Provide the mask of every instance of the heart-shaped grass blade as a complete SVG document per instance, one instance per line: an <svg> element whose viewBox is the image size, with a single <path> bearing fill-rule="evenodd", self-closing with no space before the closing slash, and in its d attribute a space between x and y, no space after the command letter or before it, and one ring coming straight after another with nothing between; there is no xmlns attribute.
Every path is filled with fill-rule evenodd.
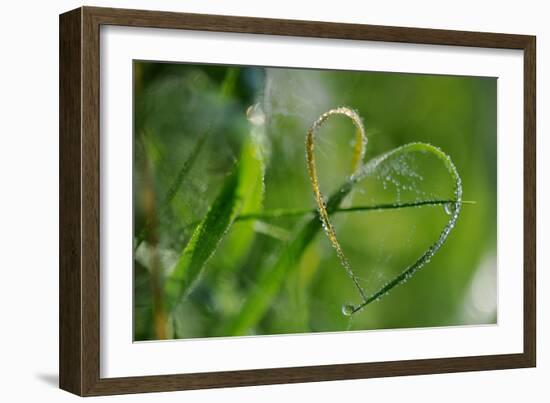
<svg viewBox="0 0 550 403"><path fill-rule="evenodd" d="M358 181L362 179L361 170L358 164L363 158L367 141L365 135L365 131L360 116L353 110L347 107L338 107L321 114L308 130L306 136L306 161L315 199L324 231L336 252L341 264L359 292L362 300L360 306L345 305L342 310L346 315L351 315L368 304L384 295L392 288L409 278L433 256L445 241L454 226L460 210L462 190L460 178L456 169L450 158L438 148L426 144L418 143L407 145L397 149L402 153L415 152L430 152L443 161L449 173L455 182L455 198L458 204L454 208L450 218L436 242L428 248L424 254L414 263L372 296L368 297L359 282L337 238L336 233L331 221L320 189L314 152L315 138L317 131L330 117L340 115L350 118L356 127L358 135L355 148L360 151L354 153L352 179ZM387 155L386 159L391 157Z"/></svg>
<svg viewBox="0 0 550 403"><path fill-rule="evenodd" d="M452 213L447 224L436 241L413 264L371 296L366 298L357 306L345 306L343 312L349 315L354 313L386 294L394 287L404 282L431 259L443 244L457 221L462 203L462 187L460 178L456 169L449 156L435 146L425 143L411 143L392 150L372 159L366 163L347 181L329 197L326 203L326 211L329 216L338 211L341 203L352 190L357 183L374 173L386 162L402 153L416 152L433 154L441 160L455 182L454 200L450 202L452 206ZM259 322L277 295L288 273L296 268L304 252L321 228L322 224L318 212L315 217L311 218L298 232L296 236L283 248L274 264L263 268L254 288L248 299L244 303L238 315L226 325L220 334L229 335L244 335ZM395 205L375 206L368 207L372 210L387 208L397 208L418 207L419 203L404 204L396 203ZM441 205L440 201L431 202L427 201L425 205Z"/></svg>
<svg viewBox="0 0 550 403"><path fill-rule="evenodd" d="M224 335L243 335L261 319L280 289L288 272L297 267L303 253L321 228L321 222L318 215L312 218L298 231L296 236L285 245L274 264L262 268L261 273L254 288L249 297L245 302L239 313L220 333ZM340 190L334 193L327 203L326 207L329 214L333 213L353 187L346 183Z"/></svg>
<svg viewBox="0 0 550 403"><path fill-rule="evenodd" d="M223 238L244 206L248 205L253 198L258 197L257 192L263 192L263 165L261 156L257 146L253 141L249 140L243 146L239 161L232 173L227 177L222 188L203 219L195 229L189 241L180 255L175 267L171 274L165 279L165 293L169 309L173 308L177 301L185 296L190 292L200 276L208 259L212 256Z"/></svg>

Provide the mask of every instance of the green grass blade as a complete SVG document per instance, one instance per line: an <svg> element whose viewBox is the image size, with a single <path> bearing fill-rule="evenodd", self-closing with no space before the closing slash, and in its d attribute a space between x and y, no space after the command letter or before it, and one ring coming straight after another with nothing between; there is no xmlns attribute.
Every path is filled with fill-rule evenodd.
<svg viewBox="0 0 550 403"><path fill-rule="evenodd" d="M391 203L353 206L335 209L334 214L354 212L378 211L428 206L439 206L457 202L453 199L436 199L434 200L426 200L409 202ZM236 221L260 220L286 218L297 217L316 214L317 210L315 209L273 209L260 212L245 213L244 211L237 217ZM463 199L462 204L475 204L475 201L464 201Z"/></svg>
<svg viewBox="0 0 550 403"><path fill-rule="evenodd" d="M237 216L231 230L224 239L220 247L218 256L223 260L223 265L217 265L224 268L225 274L229 270L235 270L241 267L243 261L246 257L254 240L255 232L255 219L239 221ZM265 168L263 158L256 147L256 150L248 150L257 154L260 164L254 168L260 170L255 180L250 180L248 192L249 196L244 201L238 215L246 215L256 211L261 211L263 204L265 190L263 180ZM254 144L251 143L245 147L250 147Z"/></svg>
<svg viewBox="0 0 550 403"><path fill-rule="evenodd" d="M176 175L173 180L167 191L163 201L160 207L160 214L161 218L165 215L169 208L170 204L182 186L188 174L192 168L206 141L209 138L215 124L210 124L210 126L202 133ZM221 85L220 92L224 97L230 97L234 91L239 75L239 68L228 67ZM134 242L134 250L136 250L147 236L147 226L145 226L137 236Z"/></svg>
<svg viewBox="0 0 550 403"><path fill-rule="evenodd" d="M182 187L182 185L186 177L197 158L206 140L209 137L210 131L209 128L198 140L193 148L189 154L188 158L184 162L170 186L167 192L163 202L163 208L167 208L167 207L172 201L177 193Z"/></svg>
<svg viewBox="0 0 550 403"><path fill-rule="evenodd" d="M198 140L179 170L168 190L160 207L159 215L161 216L165 215L168 208L173 199L182 185L187 175L191 169L199 154L209 134L207 130ZM136 238L135 243L135 251L147 236L147 230L148 226L145 226L140 232Z"/></svg>
<svg viewBox="0 0 550 403"><path fill-rule="evenodd" d="M221 333L225 335L243 335L261 319L271 302L277 294L285 278L286 274L298 264L304 251L314 238L321 228L321 222L317 216L310 220L300 229L295 237L291 241L286 244L275 263L269 267L264 267L257 281L256 286L244 304L239 314L226 327ZM332 212L338 207L347 194L351 191L352 187L346 184L330 198L327 204L327 212Z"/></svg>
<svg viewBox="0 0 550 403"><path fill-rule="evenodd" d="M169 308L173 306L178 300L188 294L200 276L207 261L215 252L222 239L226 234L243 207L248 205L258 189L258 183L263 183L263 165L253 142L246 142L243 148L238 165L226 180L220 192L212 204L206 215L196 228L180 256L174 270L165 281L165 290Z"/></svg>

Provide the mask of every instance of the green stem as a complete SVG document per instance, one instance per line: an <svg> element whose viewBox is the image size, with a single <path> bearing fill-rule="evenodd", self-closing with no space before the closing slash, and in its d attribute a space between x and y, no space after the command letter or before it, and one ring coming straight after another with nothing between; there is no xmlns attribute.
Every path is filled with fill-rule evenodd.
<svg viewBox="0 0 550 403"><path fill-rule="evenodd" d="M412 202L392 203L373 205L367 205L355 206L344 208L338 208L332 213L343 213L365 211L375 211L396 209L420 207L425 206L438 206L457 202L457 200L448 199L446 200L427 200ZM237 217L236 221L240 221L258 219L271 219L297 217L310 214L317 214L317 209L274 209L261 212L244 214ZM463 204L475 204L475 201L462 201Z"/></svg>

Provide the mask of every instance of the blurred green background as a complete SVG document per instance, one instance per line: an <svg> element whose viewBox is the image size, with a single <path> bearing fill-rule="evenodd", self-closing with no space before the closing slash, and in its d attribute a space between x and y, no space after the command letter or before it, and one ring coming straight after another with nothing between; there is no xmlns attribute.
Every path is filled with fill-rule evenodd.
<svg viewBox="0 0 550 403"><path fill-rule="evenodd" d="M423 327L496 323L496 78L365 72L179 64L134 61L134 340ZM464 205L456 226L437 255L407 282L393 289L388 295L350 317L342 314L342 304L361 302L357 292L322 230L304 248L276 266L304 224L315 218L314 213L285 217L264 216L267 211L291 209L316 209L305 159L305 137L307 129L325 110L345 105L357 111L366 126L368 143L365 161L409 142L426 142L439 147L452 158L462 179L464 200L475 202ZM442 205L425 207L334 214L332 218L340 243L364 289L371 295L413 262L434 242L449 218ZM346 206L452 199L454 183L441 161L428 154L418 153L398 157L358 184L342 204ZM213 222L222 223L225 217L213 206L244 157L247 146L262 165L260 186L243 185L247 213L258 213L260 218L229 222L216 239L207 239L213 246L210 252L199 243L192 256L205 255L191 284L174 299L168 298L165 287L202 219L209 213ZM345 117L332 117L319 131L315 148L322 193L327 196L349 178L355 126ZM232 211L235 218L244 211Z"/></svg>

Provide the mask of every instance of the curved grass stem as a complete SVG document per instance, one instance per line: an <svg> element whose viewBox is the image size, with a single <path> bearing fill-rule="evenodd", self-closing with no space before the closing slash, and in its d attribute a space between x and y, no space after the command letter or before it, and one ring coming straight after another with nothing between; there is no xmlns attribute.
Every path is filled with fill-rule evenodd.
<svg viewBox="0 0 550 403"><path fill-rule="evenodd" d="M367 140L363 123L357 112L347 107L339 107L328 111L320 115L319 117L307 131L306 140L306 158L307 166L320 219L324 230L340 261L346 272L353 282L363 299L367 298L366 294L361 285L341 247L336 235L335 230L330 220L326 205L320 189L315 157L314 150L315 141L314 143L315 136L318 130L330 117L339 115L347 117L352 121L356 129L356 138L355 145L352 157L352 177L360 171L361 166L366 150Z"/></svg>

